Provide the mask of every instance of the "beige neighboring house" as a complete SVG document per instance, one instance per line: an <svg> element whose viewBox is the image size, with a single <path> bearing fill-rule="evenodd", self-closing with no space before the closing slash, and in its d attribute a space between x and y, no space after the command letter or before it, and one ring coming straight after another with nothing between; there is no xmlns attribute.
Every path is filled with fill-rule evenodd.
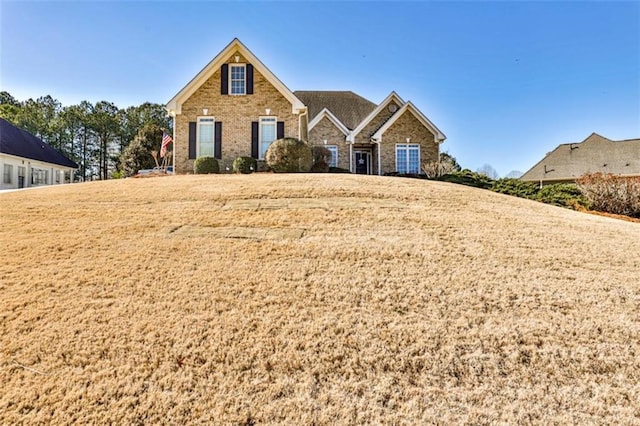
<svg viewBox="0 0 640 426"><path fill-rule="evenodd" d="M542 185L556 183L571 183L584 174L598 172L623 176L640 176L640 139L614 141L593 133L583 141L578 143L562 144L548 154L519 179L526 181L538 182Z"/></svg>
<svg viewBox="0 0 640 426"><path fill-rule="evenodd" d="M268 147L274 140L284 137L291 137L307 141L311 144L326 146L332 154L331 165L361 174L420 173L422 162L438 160L439 146L446 137L415 105L392 92L378 105L350 91L291 91L243 44L236 38L228 45L176 95L166 104L166 109L174 119L174 165L177 173L192 173L194 160L202 156L212 156L219 159L222 171L229 171L233 160L240 156L251 156L261 163Z"/></svg>
<svg viewBox="0 0 640 426"><path fill-rule="evenodd" d="M71 160L44 142L39 138L24 130L17 127L4 119L0 118L0 170L2 170L2 179L0 183L0 190L14 189L68 183L73 181L73 175L78 166L75 162Z"/></svg>

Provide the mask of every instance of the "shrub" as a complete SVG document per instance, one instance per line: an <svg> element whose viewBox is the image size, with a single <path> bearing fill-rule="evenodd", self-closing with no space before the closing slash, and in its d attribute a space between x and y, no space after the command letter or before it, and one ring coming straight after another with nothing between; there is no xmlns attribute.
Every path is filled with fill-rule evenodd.
<svg viewBox="0 0 640 426"><path fill-rule="evenodd" d="M428 179L434 179L450 173L456 172L460 172L460 167L454 157L452 157L445 153L441 153L439 161L432 161L426 162L422 164L422 171Z"/></svg>
<svg viewBox="0 0 640 426"><path fill-rule="evenodd" d="M121 179L126 177L125 174L126 173L122 170L117 170L112 173L112 178L115 179Z"/></svg>
<svg viewBox="0 0 640 426"><path fill-rule="evenodd" d="M498 180L494 181L490 189L495 192L515 196L522 198L533 199L539 191L539 188L537 184L531 182L527 182L512 178L503 178Z"/></svg>
<svg viewBox="0 0 640 426"><path fill-rule="evenodd" d="M303 141L293 138L284 138L274 141L269 147L265 155L265 159L268 166L272 171L284 173L309 172L313 164L312 148Z"/></svg>
<svg viewBox="0 0 640 426"><path fill-rule="evenodd" d="M195 160L194 165L194 174L206 174L219 173L219 165L217 160L214 157L206 156L204 157L200 157Z"/></svg>
<svg viewBox="0 0 640 426"><path fill-rule="evenodd" d="M240 173L247 174L252 173L257 170L257 160L251 157L239 157L234 160L233 165L233 169L234 173Z"/></svg>
<svg viewBox="0 0 640 426"><path fill-rule="evenodd" d="M321 145L313 145L312 148L313 165L311 169L312 172L321 173L329 173L329 163L332 155L330 151L325 147Z"/></svg>
<svg viewBox="0 0 640 426"><path fill-rule="evenodd" d="M593 174L585 174L576 181L579 189L590 203L590 207L595 210L634 217L640 217L640 177L623 177L610 174L595 173Z"/></svg>
<svg viewBox="0 0 640 426"><path fill-rule="evenodd" d="M468 169L464 169L464 170L457 172L450 173L439 177L434 180L436 180L448 182L461 184L474 187L485 189L490 189L492 186L494 181L485 175L480 173L474 172Z"/></svg>
<svg viewBox="0 0 640 426"><path fill-rule="evenodd" d="M422 164L422 171L428 179L433 179L437 178L446 174L452 173L454 171L451 163L439 161L430 161Z"/></svg>
<svg viewBox="0 0 640 426"><path fill-rule="evenodd" d="M588 203L587 199L582 194L576 184L553 184L542 187L532 199L545 203L563 207L567 207L575 209L579 207L586 207Z"/></svg>

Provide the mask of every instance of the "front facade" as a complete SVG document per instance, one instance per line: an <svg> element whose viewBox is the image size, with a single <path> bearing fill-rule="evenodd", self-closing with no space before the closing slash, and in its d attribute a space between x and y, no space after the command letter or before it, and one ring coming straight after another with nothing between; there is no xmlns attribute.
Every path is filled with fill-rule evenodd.
<svg viewBox="0 0 640 426"><path fill-rule="evenodd" d="M640 176L640 139L635 139L616 141L611 140L595 133L593 133L583 141L576 143L562 144L549 153L522 176L521 180L540 183L540 185L558 183L572 183L582 175L590 173L600 173L624 176Z"/></svg>
<svg viewBox="0 0 640 426"><path fill-rule="evenodd" d="M354 173L372 174L399 173L420 173L422 164L427 161L437 161L439 153L439 146L446 138L411 102L406 102L393 92L381 103L377 105L351 92L291 91L256 58L238 39L234 40L219 54L167 104L167 109L174 118L174 162L177 173L192 172L194 159L203 156L212 156L220 160L221 171L229 171L233 160L240 156L250 156L261 161L270 143L283 137L293 137L313 144L326 146L332 154L331 166L346 169Z"/></svg>
<svg viewBox="0 0 640 426"><path fill-rule="evenodd" d="M35 136L15 126L4 119L0 119L0 171L2 171L2 178L0 182L0 189L17 189L37 186L52 185L67 183L72 181L74 171L78 168L77 164L67 158Z"/></svg>

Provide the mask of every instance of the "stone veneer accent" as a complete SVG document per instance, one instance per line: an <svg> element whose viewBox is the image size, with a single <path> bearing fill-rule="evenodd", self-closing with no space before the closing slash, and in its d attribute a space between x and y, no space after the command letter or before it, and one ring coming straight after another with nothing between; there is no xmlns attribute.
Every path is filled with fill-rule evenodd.
<svg viewBox="0 0 640 426"><path fill-rule="evenodd" d="M346 137L334 124L334 123L325 116L322 120L315 125L309 132L309 143L313 145L324 145L324 140L327 140L327 145L336 145L338 150L338 167L346 169L349 169L349 145L346 141Z"/></svg>
<svg viewBox="0 0 640 426"><path fill-rule="evenodd" d="M381 142L381 152L382 174L396 171L396 144L407 144L406 139L410 138L410 144L420 144L420 159L421 165L430 161L437 161L439 157L439 145L434 136L409 110L405 111L386 132L382 135Z"/></svg>
<svg viewBox="0 0 640 426"><path fill-rule="evenodd" d="M217 122L222 122L222 158L220 162L220 169L223 173L227 167L231 168L233 161L240 156L251 156L251 123L266 115L265 109L270 108L270 116L276 116L278 121L284 121L285 137L293 137L306 140L307 135L299 135L299 116L292 113L292 104L254 67L254 95L221 95L221 73L220 68L188 99L182 104L182 114L176 115L175 120L176 173L192 173L194 160L188 158L189 122L194 122L201 116L204 108L208 108L208 116L214 117ZM231 64L235 63L235 56L240 55L239 63L247 63L246 59L236 51L227 63Z"/></svg>

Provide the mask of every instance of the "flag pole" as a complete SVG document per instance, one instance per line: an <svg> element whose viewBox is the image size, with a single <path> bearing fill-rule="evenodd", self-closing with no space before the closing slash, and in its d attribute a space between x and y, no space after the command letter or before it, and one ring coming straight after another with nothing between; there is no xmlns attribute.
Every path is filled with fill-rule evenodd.
<svg viewBox="0 0 640 426"><path fill-rule="evenodd" d="M172 130L173 136L172 159L173 175L175 176L177 172L176 169L175 161L176 151L176 124L175 113L173 112L171 113L173 125L173 132Z"/></svg>

